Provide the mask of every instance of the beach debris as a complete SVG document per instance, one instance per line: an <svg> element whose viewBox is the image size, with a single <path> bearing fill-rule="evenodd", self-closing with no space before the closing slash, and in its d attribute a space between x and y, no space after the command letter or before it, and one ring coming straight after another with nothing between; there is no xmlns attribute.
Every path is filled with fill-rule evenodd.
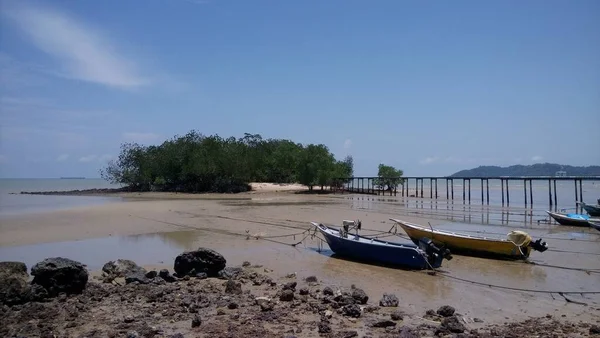
<svg viewBox="0 0 600 338"><path fill-rule="evenodd" d="M239 275L240 275L245 271L241 268L239 267L225 267L224 269L218 272L218 274L219 278L224 279L237 279Z"/></svg>
<svg viewBox="0 0 600 338"><path fill-rule="evenodd" d="M241 283L235 281L230 279L226 283L225 293L228 294L241 294L243 293L241 285Z"/></svg>
<svg viewBox="0 0 600 338"><path fill-rule="evenodd" d="M397 324L396 322L389 320L381 320L372 324L372 327L379 328L395 327Z"/></svg>
<svg viewBox="0 0 600 338"><path fill-rule="evenodd" d="M40 262L33 266L31 273L34 277L32 284L36 284L41 286L47 291L49 295L53 297L62 292L69 294L78 294L84 291L87 284L89 276L87 270L82 263L62 257L56 257L54 258L48 258Z"/></svg>
<svg viewBox="0 0 600 338"><path fill-rule="evenodd" d="M384 293L381 300L379 301L379 305L382 307L398 307L399 303L399 301L398 297L394 294L392 294Z"/></svg>
<svg viewBox="0 0 600 338"><path fill-rule="evenodd" d="M159 277L163 280L168 283L171 283L176 281L176 278L169 273L168 269L161 269L158 274Z"/></svg>
<svg viewBox="0 0 600 338"><path fill-rule="evenodd" d="M447 332L454 333L463 333L466 329L465 325L462 322L457 316L450 316L452 317L447 317L442 320L441 327L437 329L436 335L439 333L443 333Z"/></svg>
<svg viewBox="0 0 600 338"><path fill-rule="evenodd" d="M332 288L328 286L323 289L323 295L332 296L334 293Z"/></svg>
<svg viewBox="0 0 600 338"><path fill-rule="evenodd" d="M397 311L392 312L390 316L391 316L391 319L396 321L403 320L404 314L404 312L399 310L395 310Z"/></svg>
<svg viewBox="0 0 600 338"><path fill-rule="evenodd" d="M455 312L455 308L452 308L454 307L447 305L443 305L445 306L441 306L437 311L437 314L443 317L449 317L453 316Z"/></svg>
<svg viewBox="0 0 600 338"><path fill-rule="evenodd" d="M281 293L280 297L280 301L287 301L285 302L293 301L294 297L294 292L290 289L284 289Z"/></svg>
<svg viewBox="0 0 600 338"><path fill-rule="evenodd" d="M196 274L200 272L206 273L208 277L218 277L218 272L226 268L226 259L219 253L211 249L205 248L200 248L196 250L185 252L177 256L174 263L174 269L178 276L183 277L181 276L189 275L192 270L194 270Z"/></svg>
<svg viewBox="0 0 600 338"><path fill-rule="evenodd" d="M354 304L350 304L343 307L343 314L346 316L353 318L358 318L360 317L362 312L360 307L358 305Z"/></svg>

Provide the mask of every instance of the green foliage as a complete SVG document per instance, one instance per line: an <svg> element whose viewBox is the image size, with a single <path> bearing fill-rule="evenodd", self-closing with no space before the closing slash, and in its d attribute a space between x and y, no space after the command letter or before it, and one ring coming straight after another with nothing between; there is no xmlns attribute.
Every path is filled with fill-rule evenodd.
<svg viewBox="0 0 600 338"><path fill-rule="evenodd" d="M403 176L403 171L399 169L389 166L383 164L379 164L378 171L378 178L374 180L376 185L381 189L394 190L399 184L403 184L404 179L400 178Z"/></svg>
<svg viewBox="0 0 600 338"><path fill-rule="evenodd" d="M310 144L306 146L282 139L263 139L261 135L247 133L240 139L232 137L226 139L217 135L205 136L193 130L183 136L177 136L157 146L143 146L133 143L122 144L119 158L110 162L101 172L102 177L110 182L124 184L134 191L225 192L239 192L249 190L248 182L261 182L288 183L299 182L310 187L338 184L339 178L352 177L353 165L352 157L348 157L342 161L336 161L326 146Z"/></svg>

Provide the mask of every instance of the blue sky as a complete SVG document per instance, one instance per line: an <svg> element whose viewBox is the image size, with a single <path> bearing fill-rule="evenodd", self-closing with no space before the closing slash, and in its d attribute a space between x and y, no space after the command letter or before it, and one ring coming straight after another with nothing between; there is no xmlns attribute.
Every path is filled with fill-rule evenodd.
<svg viewBox="0 0 600 338"><path fill-rule="evenodd" d="M239 1L211 0L32 1L0 0L0 177L43 177L76 176L98 177L98 169L117 155L121 142L160 143L163 139L195 129L205 134L242 137L245 131L275 138L287 138L304 143L324 143L340 158L350 153L355 158L355 174L375 175L379 162L402 168L406 175L444 175L480 165L505 165L550 162L575 165L600 164L600 135L600 1L594 1L340 1Z"/></svg>

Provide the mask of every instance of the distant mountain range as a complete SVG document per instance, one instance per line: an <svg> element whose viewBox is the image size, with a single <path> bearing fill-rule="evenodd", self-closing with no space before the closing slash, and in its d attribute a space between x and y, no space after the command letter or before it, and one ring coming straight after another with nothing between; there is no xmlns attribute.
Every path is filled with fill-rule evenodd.
<svg viewBox="0 0 600 338"><path fill-rule="evenodd" d="M557 172L564 171L566 176L600 176L600 166L574 166L546 163L540 163L542 164L524 165L515 165L507 167L491 166L481 166L473 169L463 170L452 174L451 177L486 177L509 176L556 176Z"/></svg>

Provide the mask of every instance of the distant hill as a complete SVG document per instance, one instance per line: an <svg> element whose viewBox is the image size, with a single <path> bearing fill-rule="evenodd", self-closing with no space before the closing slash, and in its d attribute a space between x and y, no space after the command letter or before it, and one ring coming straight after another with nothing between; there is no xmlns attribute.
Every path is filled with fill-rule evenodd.
<svg viewBox="0 0 600 338"><path fill-rule="evenodd" d="M460 171L451 175L451 177L486 177L509 176L555 176L557 171L565 171L567 176L600 176L600 166L583 166L585 167L554 164L548 163L540 163L542 164L524 165L515 165L507 167L491 166L482 166L472 169Z"/></svg>

